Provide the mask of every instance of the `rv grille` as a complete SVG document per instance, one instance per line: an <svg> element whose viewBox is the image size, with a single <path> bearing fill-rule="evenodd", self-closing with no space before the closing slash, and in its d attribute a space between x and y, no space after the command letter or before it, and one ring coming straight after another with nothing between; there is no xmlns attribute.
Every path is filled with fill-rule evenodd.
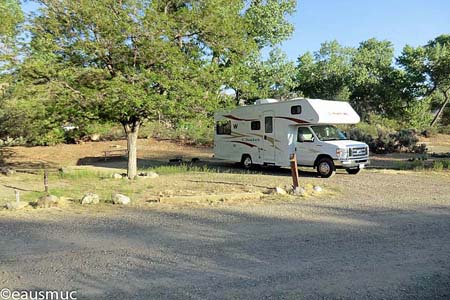
<svg viewBox="0 0 450 300"><path fill-rule="evenodd" d="M367 148L365 147L360 147L356 148L350 148L349 151L350 157L362 157L367 156Z"/></svg>

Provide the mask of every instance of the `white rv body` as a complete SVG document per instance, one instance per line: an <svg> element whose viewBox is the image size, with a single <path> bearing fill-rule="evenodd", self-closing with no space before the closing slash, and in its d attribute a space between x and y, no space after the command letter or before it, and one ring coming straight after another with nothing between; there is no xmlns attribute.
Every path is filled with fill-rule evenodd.
<svg viewBox="0 0 450 300"><path fill-rule="evenodd" d="M368 146L360 142L348 140L327 140L313 130L333 130L333 127L320 125L345 124L355 124L360 121L360 117L347 102L315 99L305 99L297 98L291 100L279 102L272 99L266 99L258 100L254 105L240 106L228 112L215 113L216 129L214 143L214 154L215 158L238 162L243 162L243 158L250 156L251 164L262 165L272 165L284 167L290 166L290 155L296 152L299 165L315 167L321 158L327 157L333 161L333 168L338 167L349 169L362 169L368 162Z"/></svg>

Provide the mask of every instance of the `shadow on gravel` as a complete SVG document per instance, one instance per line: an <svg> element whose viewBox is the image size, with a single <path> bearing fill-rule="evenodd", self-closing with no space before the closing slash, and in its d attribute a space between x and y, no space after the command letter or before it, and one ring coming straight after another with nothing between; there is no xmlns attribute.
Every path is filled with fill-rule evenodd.
<svg viewBox="0 0 450 300"><path fill-rule="evenodd" d="M80 216L45 222L24 220L0 219L0 228L3 234L0 244L1 271L11 275L7 282L10 288L19 287L23 289L78 289L79 299L322 299L348 298L353 299L425 299L446 299L450 294L450 282L445 280L450 276L450 220L448 210L389 210L357 209L298 203L285 206L272 206L270 211L239 210L235 208L167 210L126 208L114 215Z"/></svg>

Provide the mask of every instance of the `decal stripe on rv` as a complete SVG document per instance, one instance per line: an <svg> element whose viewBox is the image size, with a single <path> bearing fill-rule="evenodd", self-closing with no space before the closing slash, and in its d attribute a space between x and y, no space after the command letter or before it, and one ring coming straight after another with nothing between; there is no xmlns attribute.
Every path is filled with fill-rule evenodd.
<svg viewBox="0 0 450 300"><path fill-rule="evenodd" d="M299 124L309 124L309 122L303 120L290 117L276 116L273 118L277 118L289 120Z"/></svg>
<svg viewBox="0 0 450 300"><path fill-rule="evenodd" d="M238 143L246 145L253 148L254 147L258 147L255 145L247 142L239 141L232 141L230 142L237 143Z"/></svg>
<svg viewBox="0 0 450 300"><path fill-rule="evenodd" d="M257 121L257 119L244 119L236 117L232 115L224 115L224 117L234 120L239 121Z"/></svg>

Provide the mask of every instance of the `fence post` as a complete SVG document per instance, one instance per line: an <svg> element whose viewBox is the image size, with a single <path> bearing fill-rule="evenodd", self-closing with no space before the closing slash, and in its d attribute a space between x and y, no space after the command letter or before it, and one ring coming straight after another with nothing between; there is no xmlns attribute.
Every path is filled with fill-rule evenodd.
<svg viewBox="0 0 450 300"><path fill-rule="evenodd" d="M44 189L46 193L47 195L49 191L48 182L48 170L45 170L44 173Z"/></svg>
<svg viewBox="0 0 450 300"><path fill-rule="evenodd" d="M295 152L290 155L290 159L291 171L293 182L293 188L294 190L299 187L299 181L298 170L296 154Z"/></svg>

